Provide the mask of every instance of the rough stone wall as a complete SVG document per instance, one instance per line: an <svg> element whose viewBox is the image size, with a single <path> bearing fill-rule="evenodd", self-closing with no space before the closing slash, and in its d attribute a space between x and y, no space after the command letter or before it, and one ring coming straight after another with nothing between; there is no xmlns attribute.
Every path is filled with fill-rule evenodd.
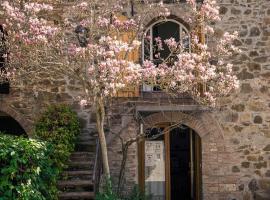
<svg viewBox="0 0 270 200"><path fill-rule="evenodd" d="M242 54L233 57L234 69L241 81L240 90L235 94L221 100L221 110L209 113L220 126L222 130L208 131L202 138L203 158L203 192L205 200L241 200L270 199L270 129L269 125L270 119L269 87L270 75L270 1L266 0L219 0L222 16L222 21L216 25L220 32L239 30L240 38L234 43L242 49ZM51 80L43 79L41 84L45 90L35 93L30 89L21 89L11 88L11 95L0 95L0 109L13 117L30 133L32 125L42 110L49 104L63 102L70 104L78 113L81 119L83 131L93 131L95 119L90 107L83 110L78 106L76 98L78 86L74 80L58 78ZM119 114L118 119L113 121L113 126L116 130L125 129L120 133L125 139L138 133L138 125L135 119ZM120 141L116 136L112 136L109 145L109 152L110 166L114 177L118 176L121 157L121 146ZM127 165L126 178L129 182L137 181L138 174L137 167L137 148L135 144L130 148ZM186 17L183 8L178 9L172 6L172 13L185 21ZM206 118L197 116L207 130L217 126ZM149 16L149 22L157 16ZM198 134L204 134L203 131L197 130ZM220 132L219 136L213 132Z"/></svg>
<svg viewBox="0 0 270 200"><path fill-rule="evenodd" d="M269 99L270 60L269 56L270 48L270 2L263 0L218 0L221 7L222 21L216 25L219 33L226 31L239 31L240 35L239 39L234 43L242 49L242 53L232 58L232 61L235 65L234 69L240 81L240 89L234 94L220 100L221 110L209 113L214 117L221 127L223 138L218 138L210 133L202 140L203 152L203 187L204 199L211 200L224 199L237 199L241 200L264 199L270 199L270 126L269 128L270 116L269 112L270 108ZM186 15L172 7L172 13L182 19L186 19ZM149 16L149 22L157 16ZM207 128L211 128L212 124L206 123ZM216 152L216 154L212 153L207 154L207 152Z"/></svg>
<svg viewBox="0 0 270 200"><path fill-rule="evenodd" d="M237 93L225 98L221 102L222 111L214 113L222 127L224 135L225 150L223 159L224 163L224 171L226 168L224 179L224 183L233 183L237 192L236 199L270 199L270 183L269 179L270 175L270 159L269 155L270 151L270 135L269 122L270 118L269 111L269 86L270 70L269 66L270 62L269 56L270 48L270 2L263 0L219 0L221 8L222 20L217 26L220 31L231 31L235 30L239 31L240 35L239 39L234 43L242 49L242 53L232 60L235 65L234 69L238 76L241 82L240 89ZM229 198L234 195L224 194L224 198Z"/></svg>
<svg viewBox="0 0 270 200"><path fill-rule="evenodd" d="M92 131L94 127L93 122L94 124L91 108L89 107L82 109L79 105L77 97L78 97L78 87L81 87L73 80L71 80L57 76L49 76L45 74L35 74L36 78L39 75L41 79L31 80L32 73L27 80L28 82L23 88L15 87L11 82L10 94L0 94L0 110L4 112L12 117L20 123L30 137L33 129L33 124L38 118L42 111L52 104L62 103L70 105L73 109L75 111L78 113L83 131Z"/></svg>
<svg viewBox="0 0 270 200"><path fill-rule="evenodd" d="M92 110L89 106L83 109L78 105L78 96L82 95L79 82L73 79L65 77L54 72L45 71L31 71L28 75L11 83L10 94L0 94L0 110L11 116L20 123L30 137L33 129L33 124L38 118L42 111L47 108L48 105L61 103L70 105L78 114L81 122L82 131L95 132L93 131L95 122L93 119ZM63 19L63 15L65 9L68 5L68 1L53 1L55 10L52 15L48 16L48 20L55 22L61 22ZM1 7L0 8L0 22L1 24L5 22L5 17Z"/></svg>
<svg viewBox="0 0 270 200"><path fill-rule="evenodd" d="M137 183L137 177L138 173L137 169L138 165L137 150L137 143L133 143L128 149L127 158L125 169L125 176L123 184L123 188L130 191L134 187L134 183ZM119 172L120 174L121 163L123 158L122 151L122 145L121 141L117 135L116 137L115 137L111 140L109 145L108 146L108 152L110 168L112 173L113 181L118 184ZM122 137L123 141L126 141L132 137L135 137L138 132L137 125L136 121L132 121L125 129L120 135Z"/></svg>

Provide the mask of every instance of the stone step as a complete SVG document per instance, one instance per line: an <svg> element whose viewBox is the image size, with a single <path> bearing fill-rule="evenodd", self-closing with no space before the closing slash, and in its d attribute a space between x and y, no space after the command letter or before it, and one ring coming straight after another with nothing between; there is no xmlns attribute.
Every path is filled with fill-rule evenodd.
<svg viewBox="0 0 270 200"><path fill-rule="evenodd" d="M69 158L69 163L82 161L86 162L87 161L93 161L96 159L93 157L87 157L89 156L79 157L74 156Z"/></svg>
<svg viewBox="0 0 270 200"><path fill-rule="evenodd" d="M95 145L96 143L96 141L94 140L85 140L87 141L81 140L80 139L76 141L76 144L82 144ZM83 139L84 139L84 138L83 137Z"/></svg>
<svg viewBox="0 0 270 200"><path fill-rule="evenodd" d="M75 151L83 151L90 152L94 152L96 148L95 146L97 145L93 144L90 144L86 142L79 142L81 143L76 143L75 147Z"/></svg>
<svg viewBox="0 0 270 200"><path fill-rule="evenodd" d="M95 153L91 152L81 152L77 151L79 152L73 152L70 156L70 160L76 159L80 159L89 158L94 159L95 157Z"/></svg>
<svg viewBox="0 0 270 200"><path fill-rule="evenodd" d="M76 171L81 170L93 170L94 162L95 161L75 161L68 163L68 170Z"/></svg>
<svg viewBox="0 0 270 200"><path fill-rule="evenodd" d="M80 170L76 171L64 171L63 174L71 176L84 175L91 175L94 173L90 170Z"/></svg>
<svg viewBox="0 0 270 200"><path fill-rule="evenodd" d="M94 200L94 192L63 192L59 194L59 200Z"/></svg>
<svg viewBox="0 0 270 200"><path fill-rule="evenodd" d="M81 132L78 136L78 137L85 136L90 136L94 138L96 138L92 136L98 133L95 131L90 131L92 132L86 131L83 132Z"/></svg>
<svg viewBox="0 0 270 200"><path fill-rule="evenodd" d="M96 142L96 138L90 135L88 135L82 134L84 135L79 135L77 138L77 140L86 140Z"/></svg>
<svg viewBox="0 0 270 200"><path fill-rule="evenodd" d="M78 140L75 145L83 145L96 146L96 142L95 141L83 140Z"/></svg>
<svg viewBox="0 0 270 200"><path fill-rule="evenodd" d="M73 156L69 158L69 163L76 162L81 162L79 161L87 162L88 160L88 162L92 161L92 163L95 159L95 157L91 156L92 157L88 156Z"/></svg>
<svg viewBox="0 0 270 200"><path fill-rule="evenodd" d="M77 151L86 151L90 152L88 151L92 152L90 151L95 151L96 147L96 144L93 144L85 142L79 142L81 143L76 143L75 146L75 150L77 147ZM83 149L88 149L86 150Z"/></svg>
<svg viewBox="0 0 270 200"><path fill-rule="evenodd" d="M60 191L71 192L76 192L89 191L93 190L93 184L91 180L59 180L57 184L58 189L62 190Z"/></svg>
<svg viewBox="0 0 270 200"><path fill-rule="evenodd" d="M70 158L68 161L69 163L76 162L90 162L94 160L94 158L88 157L81 157L83 158L78 157L76 158L75 156L74 158Z"/></svg>
<svg viewBox="0 0 270 200"><path fill-rule="evenodd" d="M64 171L62 174L63 178L66 180L91 180L93 177L93 172L90 170L79 170L77 171Z"/></svg>
<svg viewBox="0 0 270 200"><path fill-rule="evenodd" d="M85 143L89 145L93 145L96 146L96 141L86 138L78 138L76 142L76 144L84 144Z"/></svg>

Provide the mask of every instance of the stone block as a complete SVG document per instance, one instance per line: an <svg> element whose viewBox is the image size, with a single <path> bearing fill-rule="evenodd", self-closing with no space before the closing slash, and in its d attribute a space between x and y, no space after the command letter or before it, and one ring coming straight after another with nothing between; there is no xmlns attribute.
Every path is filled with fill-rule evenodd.
<svg viewBox="0 0 270 200"><path fill-rule="evenodd" d="M241 85L241 89L240 92L244 94L249 93L251 93L253 90L251 86L250 87L250 83L244 83Z"/></svg>
<svg viewBox="0 0 270 200"><path fill-rule="evenodd" d="M232 107L232 110L234 110L238 112L243 112L245 109L245 105L243 104L234 104L236 105L232 105L231 109Z"/></svg>
<svg viewBox="0 0 270 200"><path fill-rule="evenodd" d="M249 168L250 166L250 162L242 162L241 165L243 168Z"/></svg>
<svg viewBox="0 0 270 200"><path fill-rule="evenodd" d="M263 120L261 116L255 116L253 120L254 123L257 124L262 124Z"/></svg>

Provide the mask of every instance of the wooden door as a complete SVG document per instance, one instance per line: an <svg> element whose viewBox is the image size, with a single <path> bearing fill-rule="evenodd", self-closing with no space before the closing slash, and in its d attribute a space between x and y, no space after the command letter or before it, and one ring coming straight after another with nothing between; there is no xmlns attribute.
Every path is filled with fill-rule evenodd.
<svg viewBox="0 0 270 200"><path fill-rule="evenodd" d="M161 194L160 198L165 200L175 200L179 198L180 193L178 194L176 193L181 191L181 196L184 195L185 200L201 200L201 183L202 185L201 176L201 144L200 137L191 129L187 127L185 131L181 131L180 129L169 130L168 126L163 126L158 127L166 134L161 138L160 136L159 141L164 141L162 142L151 143L154 144L164 144L164 151L165 155L164 159L165 163L164 168L164 184L159 185L159 190L165 190L165 194L163 197ZM149 184L149 182L145 183L148 177L147 166L145 166L145 159L145 155L149 156L145 148L145 144L152 145L147 141L148 137L145 140L139 143L139 184L143 192L145 189Z"/></svg>

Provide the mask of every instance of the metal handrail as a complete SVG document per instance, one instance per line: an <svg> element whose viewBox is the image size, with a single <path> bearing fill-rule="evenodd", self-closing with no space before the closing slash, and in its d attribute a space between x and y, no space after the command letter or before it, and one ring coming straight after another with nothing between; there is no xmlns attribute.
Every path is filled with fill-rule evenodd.
<svg viewBox="0 0 270 200"><path fill-rule="evenodd" d="M93 174L93 178L92 178L94 186L94 194L97 194L99 191L99 187L100 181L102 170L102 162L101 155L102 157L100 150L100 145L98 137L96 140L96 145L95 160Z"/></svg>

